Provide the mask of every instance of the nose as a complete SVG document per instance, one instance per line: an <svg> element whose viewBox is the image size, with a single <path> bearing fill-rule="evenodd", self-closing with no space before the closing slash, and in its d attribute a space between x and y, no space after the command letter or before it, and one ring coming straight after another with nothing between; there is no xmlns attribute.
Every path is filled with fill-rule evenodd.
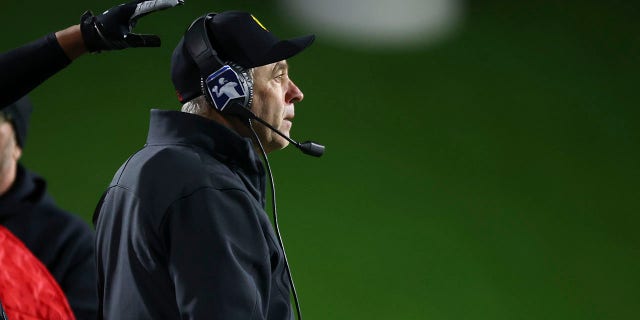
<svg viewBox="0 0 640 320"><path fill-rule="evenodd" d="M286 103L291 104L299 102L303 100L304 96L303 92L299 89L293 81L289 79L289 83L287 91L285 95L285 99Z"/></svg>

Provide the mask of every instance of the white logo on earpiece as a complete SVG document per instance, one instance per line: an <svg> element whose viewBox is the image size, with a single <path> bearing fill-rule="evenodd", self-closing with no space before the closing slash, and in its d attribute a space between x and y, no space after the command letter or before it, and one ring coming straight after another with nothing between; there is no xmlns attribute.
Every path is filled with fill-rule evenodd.
<svg viewBox="0 0 640 320"><path fill-rule="evenodd" d="M216 97L220 98L223 94L226 95L229 99L233 99L241 96L237 91L235 88L238 84L238 83L226 80L224 77L220 78L218 82L221 87L217 85L213 87L212 92L216 94Z"/></svg>
<svg viewBox="0 0 640 320"><path fill-rule="evenodd" d="M246 98L248 94L243 87L240 81L239 75L227 64L206 78L206 86L212 101L217 109L221 111L233 100L238 99Z"/></svg>

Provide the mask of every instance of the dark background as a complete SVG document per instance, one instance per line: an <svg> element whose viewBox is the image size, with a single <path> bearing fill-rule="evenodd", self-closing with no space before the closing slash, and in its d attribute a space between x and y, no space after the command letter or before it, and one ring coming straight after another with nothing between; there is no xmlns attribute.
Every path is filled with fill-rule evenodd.
<svg viewBox="0 0 640 320"><path fill-rule="evenodd" d="M632 1L548 1L467 1L461 25L454 35L433 45L406 50L371 51L338 45L320 38L309 50L290 60L292 77L305 93L305 101L297 106L293 136L301 140L312 138L327 145L327 153L320 159L305 157L292 148L270 156L277 185L280 223L306 319L630 319L640 312L639 178L638 77L640 69L640 5ZM179 109L169 77L170 54L182 33L194 17L209 11L244 9L252 12L275 33L284 38L315 31L291 24L288 14L276 1L187 1L187 5L148 16L137 25L136 32L160 34L164 43L161 49L141 49L84 56L30 94L35 107L23 163L48 179L50 190L58 204L89 221L95 205L120 163L144 144L150 108ZM2 52L77 22L83 10L104 11L117 1L5 1L1 2Z"/></svg>

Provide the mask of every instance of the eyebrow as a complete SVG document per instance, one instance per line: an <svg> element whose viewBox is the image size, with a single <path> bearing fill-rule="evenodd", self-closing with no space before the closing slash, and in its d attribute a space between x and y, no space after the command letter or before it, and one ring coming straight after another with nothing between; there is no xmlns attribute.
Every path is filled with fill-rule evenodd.
<svg viewBox="0 0 640 320"><path fill-rule="evenodd" d="M288 64L286 60L284 60L276 63L273 68L272 72L275 73L279 70L281 69L288 70Z"/></svg>

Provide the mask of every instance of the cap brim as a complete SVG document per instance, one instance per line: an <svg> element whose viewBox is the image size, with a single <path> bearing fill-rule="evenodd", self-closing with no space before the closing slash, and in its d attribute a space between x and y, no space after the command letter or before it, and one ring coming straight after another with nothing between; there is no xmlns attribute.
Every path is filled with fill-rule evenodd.
<svg viewBox="0 0 640 320"><path fill-rule="evenodd" d="M282 40L278 42L273 46L267 52L260 61L256 61L253 66L248 67L255 67L269 64L283 60L288 59L296 55L305 49L313 43L315 39L315 35L308 35L306 36L298 37L286 40Z"/></svg>

